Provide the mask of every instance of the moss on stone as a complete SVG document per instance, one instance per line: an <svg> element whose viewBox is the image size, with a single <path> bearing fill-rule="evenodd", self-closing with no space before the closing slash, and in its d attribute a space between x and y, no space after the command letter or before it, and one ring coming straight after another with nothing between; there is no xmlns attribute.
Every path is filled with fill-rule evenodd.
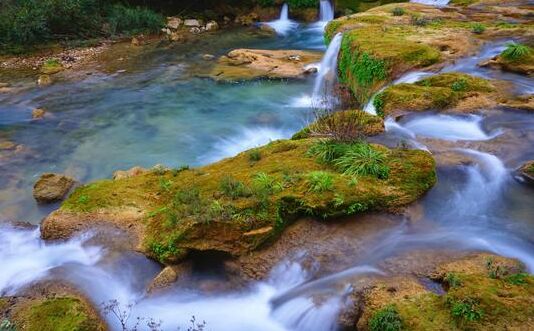
<svg viewBox="0 0 534 331"><path fill-rule="evenodd" d="M491 94L497 90L490 81L480 78L460 73L445 73L426 78L413 84L399 84L388 87L375 98L375 106L378 112L387 115L393 114L397 111L413 111L440 110L453 107L461 100L474 95L485 94Z"/></svg>
<svg viewBox="0 0 534 331"><path fill-rule="evenodd" d="M41 68L41 72L44 74L52 74L57 73L63 70L63 67L61 63L56 59L47 59L43 64Z"/></svg>
<svg viewBox="0 0 534 331"><path fill-rule="evenodd" d="M33 301L22 308L15 313L14 322L18 329L30 331L100 331L105 329L101 323L89 307L79 299L70 297L61 297Z"/></svg>
<svg viewBox="0 0 534 331"><path fill-rule="evenodd" d="M126 206L138 208L147 212L145 246L154 257L163 262L178 259L190 250L216 250L238 255L245 253L258 247L272 239L296 217L306 215L327 218L374 210L389 210L414 201L430 188L436 181L434 160L427 152L415 150L393 149L377 146L386 154L385 163L391 170L387 179L380 179L369 176L359 176L356 182L345 176L332 166L319 163L312 157L307 156L307 151L315 141L314 139L276 141L257 149L261 154L261 159L251 164L248 152L207 166L177 173L170 171L160 174L153 172L135 177L112 181L106 180L78 188L61 206L64 211L85 213L93 211L111 210ZM311 191L306 179L308 174L315 171L323 171L332 177L334 189L318 193Z"/></svg>

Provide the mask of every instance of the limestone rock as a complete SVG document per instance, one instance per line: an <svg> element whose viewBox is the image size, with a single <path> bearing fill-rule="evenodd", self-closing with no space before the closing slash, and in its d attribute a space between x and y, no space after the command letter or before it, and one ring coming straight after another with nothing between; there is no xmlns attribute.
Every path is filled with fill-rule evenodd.
<svg viewBox="0 0 534 331"><path fill-rule="evenodd" d="M75 182L74 179L61 174L49 173L44 173L35 184L33 190L33 195L35 199L38 203L50 203L62 200L73 186Z"/></svg>
<svg viewBox="0 0 534 331"><path fill-rule="evenodd" d="M218 59L216 66L212 69L208 76L216 80L231 81L248 80L262 78L276 79L295 78L302 78L309 73L306 69L306 65L320 61L321 54L316 52L293 50L265 50L243 49L237 49Z"/></svg>
<svg viewBox="0 0 534 331"><path fill-rule="evenodd" d="M176 30L177 29L181 26L183 22L182 19L181 19L177 17L168 17L167 20L167 26L168 28Z"/></svg>
<svg viewBox="0 0 534 331"><path fill-rule="evenodd" d="M184 26L189 27L200 27L201 25L200 21L196 19L186 19L184 22Z"/></svg>
<svg viewBox="0 0 534 331"><path fill-rule="evenodd" d="M116 180L133 177L149 172L149 170L138 166L134 167L130 168L132 169L124 170L119 170L114 172L113 175L113 179Z"/></svg>
<svg viewBox="0 0 534 331"><path fill-rule="evenodd" d="M36 108L32 110L32 119L36 120L43 119L46 113L46 110L42 108Z"/></svg>
<svg viewBox="0 0 534 331"><path fill-rule="evenodd" d="M208 31L215 31L219 29L219 26L217 22L215 21L211 21L207 23L205 28L207 32Z"/></svg>
<svg viewBox="0 0 534 331"><path fill-rule="evenodd" d="M167 266L155 277L149 285L147 290L149 293L155 290L161 289L167 287L176 281L178 277L177 273L173 267Z"/></svg>

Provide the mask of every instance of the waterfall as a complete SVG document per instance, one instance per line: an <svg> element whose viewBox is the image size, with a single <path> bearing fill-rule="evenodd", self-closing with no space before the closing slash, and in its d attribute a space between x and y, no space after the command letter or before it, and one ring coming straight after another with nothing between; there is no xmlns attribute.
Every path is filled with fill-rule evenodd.
<svg viewBox="0 0 534 331"><path fill-rule="evenodd" d="M337 33L331 41L325 54L321 62L315 82L312 98L314 103L315 102L322 106L332 106L335 102L335 98L333 94L334 85L337 78L337 62L342 40L342 33Z"/></svg>
<svg viewBox="0 0 534 331"><path fill-rule="evenodd" d="M282 7L279 19L271 22L266 23L275 30L277 34L281 35L285 35L289 32L294 29L299 25L295 22L289 19L289 10L288 6L285 2Z"/></svg>
<svg viewBox="0 0 534 331"><path fill-rule="evenodd" d="M442 7L447 6L450 1L451 0L412 0L409 2L413 3L417 3L432 6L438 7Z"/></svg>
<svg viewBox="0 0 534 331"><path fill-rule="evenodd" d="M320 10L319 21L322 22L328 22L334 19L334 13L332 5L329 0L321 0L320 3Z"/></svg>

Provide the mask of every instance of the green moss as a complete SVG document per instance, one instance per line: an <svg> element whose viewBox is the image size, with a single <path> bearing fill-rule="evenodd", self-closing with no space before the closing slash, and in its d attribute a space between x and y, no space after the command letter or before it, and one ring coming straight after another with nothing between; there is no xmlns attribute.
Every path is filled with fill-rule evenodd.
<svg viewBox="0 0 534 331"><path fill-rule="evenodd" d="M88 307L78 299L66 297L64 298L53 298L32 304L16 313L16 324L18 329L30 331L85 331L102 330L100 323L88 310Z"/></svg>
<svg viewBox="0 0 534 331"><path fill-rule="evenodd" d="M432 109L439 110L448 108L456 105L459 101L473 93L492 93L497 89L487 80L465 74L457 73L447 73L432 76L422 80L413 84L401 84L390 86L375 98L375 106L378 112L386 114L390 114L398 110L415 111L423 111Z"/></svg>
<svg viewBox="0 0 534 331"><path fill-rule="evenodd" d="M41 68L41 72L44 74L53 74L59 72L63 70L63 67L60 62L56 59L47 59L43 64Z"/></svg>
<svg viewBox="0 0 534 331"><path fill-rule="evenodd" d="M451 0L450 3L451 5L464 6L468 6L473 4L479 2L479 0Z"/></svg>
<svg viewBox="0 0 534 331"><path fill-rule="evenodd" d="M314 157L307 156L307 152L314 143L313 139L275 141L258 149L262 156L257 162L250 163L249 152L198 169L186 170L174 175L169 171L162 174L149 173L135 177L112 181L102 181L78 188L62 205L61 210L73 212L84 212L97 210L112 211L125 207L135 207L145 211L147 216L145 245L155 258L163 262L181 257L188 249L216 249L239 255L267 242L295 218L302 215L312 215L323 218L335 217L368 210L385 210L412 202L434 185L436 179L434 162L431 156L423 151L380 148L384 155L383 163L390 169L388 179L380 179L370 176L358 176L357 185L351 185L345 176L333 165L318 163ZM330 175L324 190L310 190L309 173L324 172ZM161 178L172 182L167 190L161 190L159 183ZM342 205L335 198L336 193L345 198ZM87 196L86 202L80 203L80 196ZM239 191L248 194L233 194Z"/></svg>

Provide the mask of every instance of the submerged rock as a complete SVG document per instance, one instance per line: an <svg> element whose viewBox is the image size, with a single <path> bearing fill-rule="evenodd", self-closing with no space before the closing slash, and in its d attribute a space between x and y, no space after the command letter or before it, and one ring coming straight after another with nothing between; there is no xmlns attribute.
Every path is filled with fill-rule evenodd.
<svg viewBox="0 0 534 331"><path fill-rule="evenodd" d="M227 55L220 58L207 76L215 80L230 81L249 80L263 78L275 79L290 78L303 78L308 72L306 65L320 61L322 55L317 52L293 50L265 50L243 49L237 49L228 53Z"/></svg>
<svg viewBox="0 0 534 331"><path fill-rule="evenodd" d="M46 86L51 85L53 81L50 75L45 74L38 76L37 84L40 86Z"/></svg>
<svg viewBox="0 0 534 331"><path fill-rule="evenodd" d="M33 188L33 196L38 203L50 203L62 200L74 185L75 180L71 178L61 174L49 173L44 173L35 184Z"/></svg>
<svg viewBox="0 0 534 331"><path fill-rule="evenodd" d="M36 120L43 119L46 113L46 110L42 108L36 108L32 110L32 119Z"/></svg>

